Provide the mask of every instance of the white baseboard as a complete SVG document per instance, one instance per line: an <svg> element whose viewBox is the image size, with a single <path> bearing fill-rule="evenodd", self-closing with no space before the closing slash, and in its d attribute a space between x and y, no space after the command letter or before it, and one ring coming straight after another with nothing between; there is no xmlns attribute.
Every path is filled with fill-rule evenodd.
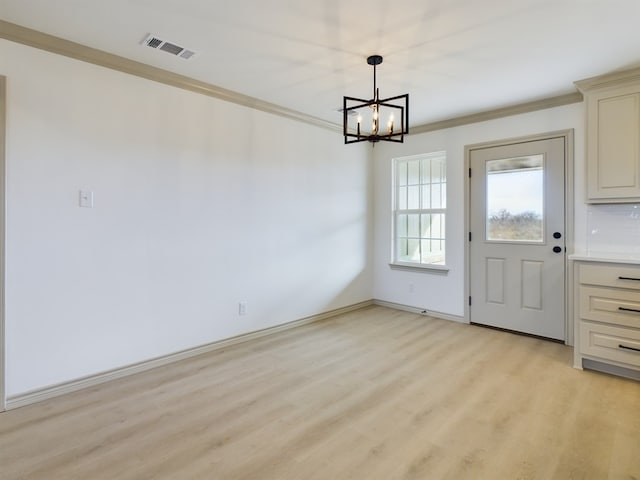
<svg viewBox="0 0 640 480"><path fill-rule="evenodd" d="M375 305L377 305L395 309L432 317L456 322L461 323L468 323L463 316L459 316L436 311L419 307L411 306L375 299L371 302Z"/></svg>
<svg viewBox="0 0 640 480"><path fill-rule="evenodd" d="M6 399L6 409L9 410L32 404L86 388L96 386L114 380L207 353L251 340L263 337L342 314L357 310L374 304L374 300L368 300L359 303L321 313L286 323L203 345L152 359L54 385L11 396Z"/></svg>

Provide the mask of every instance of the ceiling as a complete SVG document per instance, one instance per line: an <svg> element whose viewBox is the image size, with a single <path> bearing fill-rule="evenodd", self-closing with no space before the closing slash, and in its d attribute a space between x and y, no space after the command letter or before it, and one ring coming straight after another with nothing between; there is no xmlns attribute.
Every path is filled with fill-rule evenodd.
<svg viewBox="0 0 640 480"><path fill-rule="evenodd" d="M637 26L640 15L640 0L232 0L0 0L0 19L190 77L337 124L341 122L342 96L372 97L372 68L366 62L367 55L382 54L384 61L377 71L381 98L409 93L413 126L574 92L573 81L640 65L640 37ZM198 53L188 61L140 44L149 33Z"/></svg>

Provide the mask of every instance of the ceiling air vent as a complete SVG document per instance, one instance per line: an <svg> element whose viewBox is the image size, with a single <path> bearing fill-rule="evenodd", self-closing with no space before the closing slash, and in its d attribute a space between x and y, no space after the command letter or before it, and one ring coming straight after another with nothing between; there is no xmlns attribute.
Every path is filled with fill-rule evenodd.
<svg viewBox="0 0 640 480"><path fill-rule="evenodd" d="M142 44L155 49L161 50L184 59L189 59L194 56L196 52L185 48L168 41L161 39L154 35L150 34L143 39Z"/></svg>

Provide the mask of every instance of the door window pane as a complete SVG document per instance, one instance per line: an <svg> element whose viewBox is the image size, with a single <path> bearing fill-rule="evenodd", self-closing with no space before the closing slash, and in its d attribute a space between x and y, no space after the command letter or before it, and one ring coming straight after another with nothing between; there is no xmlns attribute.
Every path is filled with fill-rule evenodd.
<svg viewBox="0 0 640 480"><path fill-rule="evenodd" d="M490 241L536 242L542 243L544 239L544 158L542 154L533 156L493 160L487 161L486 166L487 207L486 212L486 239Z"/></svg>

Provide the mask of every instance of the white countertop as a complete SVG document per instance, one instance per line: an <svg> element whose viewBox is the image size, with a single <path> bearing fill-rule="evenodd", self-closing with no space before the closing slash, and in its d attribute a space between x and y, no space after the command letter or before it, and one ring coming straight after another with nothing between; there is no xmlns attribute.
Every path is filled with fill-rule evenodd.
<svg viewBox="0 0 640 480"><path fill-rule="evenodd" d="M640 265L640 255L630 255L601 252L590 252L588 253L576 253L568 256L569 260L578 261L585 261L600 262L615 263L636 264Z"/></svg>

